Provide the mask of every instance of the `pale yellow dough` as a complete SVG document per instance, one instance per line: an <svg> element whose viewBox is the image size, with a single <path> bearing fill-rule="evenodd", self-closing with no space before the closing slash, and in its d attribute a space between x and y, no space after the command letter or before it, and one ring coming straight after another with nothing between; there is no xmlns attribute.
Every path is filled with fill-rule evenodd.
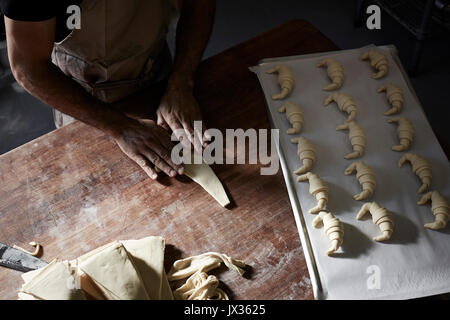
<svg viewBox="0 0 450 320"><path fill-rule="evenodd" d="M391 150L398 151L404 151L408 150L413 140L414 133L414 129L410 121L404 117L393 117L388 120L389 123L398 123L397 133L399 138L399 145L394 145Z"/></svg>
<svg viewBox="0 0 450 320"><path fill-rule="evenodd" d="M405 153L400 159L398 163L399 167L402 167L405 162L409 161L411 164L413 172L421 179L422 183L421 187L419 188L418 193L422 193L426 191L429 187L431 183L432 173L432 169L431 165L429 161L415 154L409 153Z"/></svg>
<svg viewBox="0 0 450 320"><path fill-rule="evenodd" d="M291 102L286 102L279 110L280 113L286 113L286 116L289 122L292 124L292 128L291 128L287 130L287 134L291 134L300 133L302 127L303 121L303 112L299 106Z"/></svg>
<svg viewBox="0 0 450 320"><path fill-rule="evenodd" d="M228 300L227 294L218 288L219 280L214 276L208 276L207 272L220 266L222 262L231 270L233 270L242 276L244 273L245 262L234 259L224 254L213 252L209 252L203 254L175 261L167 276L169 281L173 281L183 279L189 277L183 285L174 291L174 298L180 300L196 300L219 299Z"/></svg>
<svg viewBox="0 0 450 320"><path fill-rule="evenodd" d="M403 106L404 101L403 92L401 88L392 84L389 84L379 87L377 91L379 93L386 91L386 97L389 102L391 105L391 109L390 109L383 114L386 115L390 115L395 114L400 112Z"/></svg>
<svg viewBox="0 0 450 320"><path fill-rule="evenodd" d="M293 172L298 175L301 174L308 172L312 167L315 160L315 150L314 146L309 140L304 137L299 137L301 138L295 138L291 139L292 144L293 143L297 143L298 145L298 149L297 153L300 159L303 163L303 166Z"/></svg>
<svg viewBox="0 0 450 320"><path fill-rule="evenodd" d="M339 109L339 110L343 111L349 114L349 115L346 121L347 122L354 120L357 114L357 107L355 102L353 98L349 95L337 92L338 93L333 93L328 96L325 100L324 102L324 106L328 106L331 102L335 101L337 105Z"/></svg>
<svg viewBox="0 0 450 320"><path fill-rule="evenodd" d="M323 224L325 233L331 242L332 246L327 250L326 254L329 255L333 254L342 245L343 241L344 231L344 227L343 223L330 212L324 211L320 211L317 217L313 221L313 226L318 229L322 223Z"/></svg>
<svg viewBox="0 0 450 320"><path fill-rule="evenodd" d="M224 189L222 184L212 169L205 163L200 164L184 164L185 174L190 178L197 183L215 199L222 207L226 207L230 202L230 201Z"/></svg>
<svg viewBox="0 0 450 320"><path fill-rule="evenodd" d="M345 130L349 130L349 138L353 148L353 152L348 154L343 157L346 159L352 159L357 158L362 156L364 152L366 144L366 137L364 132L360 126L353 121L337 126L336 131Z"/></svg>
<svg viewBox="0 0 450 320"><path fill-rule="evenodd" d="M86 298L82 290L77 286L76 279L76 273L72 268L68 261L60 261L55 259L46 266L38 270L32 271L32 273L25 276L22 276L25 281L21 289L19 298L30 299L34 298L38 300L85 300Z"/></svg>
<svg viewBox="0 0 450 320"><path fill-rule="evenodd" d="M99 287L104 295L110 299L121 300L150 300L146 291L141 277L136 269L125 248L119 241L83 261L79 264L79 268L89 276Z"/></svg>
<svg viewBox="0 0 450 320"><path fill-rule="evenodd" d="M324 87L323 90L328 91L339 89L342 85L344 80L344 69L343 65L336 61L335 59L331 58L326 58L317 62L316 66L319 67L327 67L327 73L329 77L332 81L332 83Z"/></svg>
<svg viewBox="0 0 450 320"><path fill-rule="evenodd" d="M373 238L373 240L378 241L384 241L390 239L392 233L394 228L394 222L391 213L385 208L381 206L375 202L369 202L364 204L360 210L357 215L357 220L361 220L364 215L368 212L370 212L372 216L373 223L379 227L382 233L382 234Z"/></svg>
<svg viewBox="0 0 450 320"><path fill-rule="evenodd" d="M389 69L389 65L387 57L382 53L376 50L369 50L365 52L360 56L361 61L362 60L370 60L371 65L377 72L372 75L372 78L377 79L379 79L383 77L388 73Z"/></svg>
<svg viewBox="0 0 450 320"><path fill-rule="evenodd" d="M69 300L79 299L138 300L158 299L163 300L184 299L228 299L227 294L218 287L219 281L214 275L206 275L208 271L218 267L223 263L230 269L243 276L245 263L223 254L212 252L176 261L167 276L164 269L164 254L165 242L162 237L148 237L138 240L132 240L114 241L91 251L71 261L63 261L55 260L43 268L23 274L24 284L18 294L20 300L50 300L54 299ZM173 280L188 278L185 284L173 292L167 279Z"/></svg>
<svg viewBox="0 0 450 320"><path fill-rule="evenodd" d="M278 82L282 90L279 94L275 94L271 96L273 100L278 100L283 99L289 95L293 88L295 83L295 79L293 74L290 68L284 65L278 65L268 70L266 73L270 74L274 73L278 73Z"/></svg>
<svg viewBox="0 0 450 320"><path fill-rule="evenodd" d="M423 196L418 202L419 205L423 205L431 200L431 209L435 217L435 221L430 223L425 224L424 227L433 230L437 230L445 228L447 224L450 219L450 206L448 200L441 194L437 190L431 191L423 195Z"/></svg>
<svg viewBox="0 0 450 320"><path fill-rule="evenodd" d="M325 181L321 179L318 175L311 172L302 175L297 178L297 182L308 181L310 186L309 191L318 201L317 206L310 209L309 213L315 214L324 209L327 204L328 200L328 187L325 182Z"/></svg>
<svg viewBox="0 0 450 320"><path fill-rule="evenodd" d="M347 169L344 171L345 175L352 175L356 170L356 177L361 185L363 189L361 193L353 196L354 200L363 200L373 195L376 184L375 178L375 174L372 168L367 165L362 161L358 161L353 163L349 165Z"/></svg>

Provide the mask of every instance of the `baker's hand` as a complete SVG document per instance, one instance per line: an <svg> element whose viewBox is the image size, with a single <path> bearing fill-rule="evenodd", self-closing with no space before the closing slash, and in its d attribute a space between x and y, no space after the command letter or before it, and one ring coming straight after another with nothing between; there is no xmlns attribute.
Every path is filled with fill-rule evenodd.
<svg viewBox="0 0 450 320"><path fill-rule="evenodd" d="M171 177L184 173L184 169L182 165L177 165L172 162L171 157L171 151L173 147L169 133L151 120L135 120L128 120L118 128L114 137L117 144L126 155L134 161L153 179L157 179L158 175L154 167L154 165Z"/></svg>
<svg viewBox="0 0 450 320"><path fill-rule="evenodd" d="M194 128L194 121L198 121L202 120L202 117L198 103L193 94L193 88L181 80L171 79L164 95L157 110L157 124L168 130L171 129L175 134L178 139L184 146L188 146L187 141L183 141L183 135L187 137L194 146L195 150L201 153L203 148L208 144L202 140L202 130L205 131L206 129L202 122L202 128ZM195 138L197 140L194 144Z"/></svg>

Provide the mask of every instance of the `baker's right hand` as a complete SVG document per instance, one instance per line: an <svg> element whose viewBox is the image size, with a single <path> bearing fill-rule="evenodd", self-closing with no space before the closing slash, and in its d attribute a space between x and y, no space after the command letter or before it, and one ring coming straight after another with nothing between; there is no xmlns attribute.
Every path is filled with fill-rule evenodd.
<svg viewBox="0 0 450 320"><path fill-rule="evenodd" d="M170 135L168 132L151 120L135 120L131 119L121 126L116 131L114 138L117 144L124 153L135 162L154 180L158 178L158 175L155 166L167 174L168 176L173 177L177 174L183 174L184 170L183 166L174 164L171 159L171 151L173 147Z"/></svg>

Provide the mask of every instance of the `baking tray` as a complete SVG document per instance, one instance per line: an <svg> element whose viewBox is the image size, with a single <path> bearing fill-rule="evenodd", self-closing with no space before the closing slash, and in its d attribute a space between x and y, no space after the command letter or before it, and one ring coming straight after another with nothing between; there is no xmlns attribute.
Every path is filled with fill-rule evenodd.
<svg viewBox="0 0 450 320"><path fill-rule="evenodd" d="M421 207L415 203L422 197L417 192L421 184L408 163L399 169L397 164L404 152L391 151L391 147L398 142L396 125L387 123L388 117L382 114L390 108L384 93L376 93L377 88L383 84L392 83L401 87L404 92L405 105L399 116L404 116L412 122L415 130L414 142L408 152L415 153L429 160L433 168L432 190L438 190L448 198L450 191L448 180L450 173L449 163L426 118L419 100L398 57L394 46L382 46L377 48L389 58L390 70L387 76L379 80L370 78L373 71L369 63L359 60L359 55L374 45L362 48L306 55L265 59L250 69L257 74L265 96L267 109L272 128L280 129L278 151L282 168L316 299L406 299L450 292L450 227L437 231L425 229L422 225L434 220L429 204ZM315 198L308 192L309 184L296 182L297 176L292 172L301 165L297 153L297 145L290 142L291 137L305 135L316 147L316 161L311 171L323 178L329 187L329 198L328 209L344 223L344 243L336 254L329 257L325 253L330 244L323 230L312 227L312 220L316 217L307 211L316 204ZM358 106L356 121L366 133L368 143L364 154L360 159L347 160L342 157L352 150L347 131L335 131L336 126L343 123L348 115L340 111L334 103L324 108L323 101L331 93L321 90L329 81L326 70L315 66L316 61L326 56L333 57L344 65L346 78L343 87L338 91L352 95ZM371 239L381 232L368 216L362 221L356 220L356 213L366 201L375 201L392 212L395 223L394 233L389 241L378 243ZM343 172L351 162L362 160L374 169L377 183L374 195L365 201L354 201L352 196L360 192L361 188L354 175L345 176ZM294 89L290 96L282 101L271 100L271 95L280 91L276 75L265 74L268 69L280 63L286 64L293 70L296 81ZM286 100L299 104L304 112L304 124L300 135L286 135L289 124L285 116L277 111Z"/></svg>

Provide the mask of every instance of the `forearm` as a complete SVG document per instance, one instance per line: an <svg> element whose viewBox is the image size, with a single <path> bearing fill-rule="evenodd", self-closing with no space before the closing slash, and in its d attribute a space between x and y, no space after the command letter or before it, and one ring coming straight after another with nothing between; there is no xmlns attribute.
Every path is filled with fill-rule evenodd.
<svg viewBox="0 0 450 320"><path fill-rule="evenodd" d="M195 74L208 41L211 33L214 18L215 6L215 0L184 0L180 18L177 26L176 45L176 52L173 72L169 82L177 81L181 80L193 88L194 82Z"/></svg>
<svg viewBox="0 0 450 320"><path fill-rule="evenodd" d="M65 75L54 65L50 61L32 65L32 67L22 66L17 67L14 71L15 76L19 83L31 94L52 107L85 123L95 127L103 131L112 136L117 134L121 125L131 120L119 111L112 109L106 104L88 94L79 84Z"/></svg>

